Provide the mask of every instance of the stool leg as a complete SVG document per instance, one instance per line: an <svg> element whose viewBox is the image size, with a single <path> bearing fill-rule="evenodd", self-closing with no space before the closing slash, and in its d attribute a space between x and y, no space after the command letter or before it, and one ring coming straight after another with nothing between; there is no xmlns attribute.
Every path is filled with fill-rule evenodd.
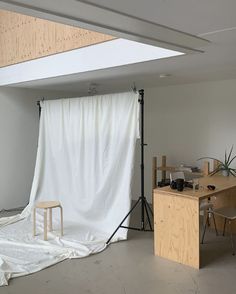
<svg viewBox="0 0 236 294"><path fill-rule="evenodd" d="M44 209L44 240L47 241L47 209Z"/></svg>
<svg viewBox="0 0 236 294"><path fill-rule="evenodd" d="M63 209L61 205L60 207L61 221L61 236L63 236Z"/></svg>
<svg viewBox="0 0 236 294"><path fill-rule="evenodd" d="M49 208L49 231L52 231L53 230L52 225L52 208Z"/></svg>
<svg viewBox="0 0 236 294"><path fill-rule="evenodd" d="M34 208L33 213L33 236L37 235L36 234L36 208Z"/></svg>

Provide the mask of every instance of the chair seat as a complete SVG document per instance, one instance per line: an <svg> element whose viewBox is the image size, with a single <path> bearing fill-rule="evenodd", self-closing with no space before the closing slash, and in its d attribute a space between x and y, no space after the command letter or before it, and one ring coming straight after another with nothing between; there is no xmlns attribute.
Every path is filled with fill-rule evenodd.
<svg viewBox="0 0 236 294"><path fill-rule="evenodd" d="M236 218L236 208L230 207L222 207L224 208L215 209L214 212L215 215L219 215L220 216L231 220L235 220Z"/></svg>
<svg viewBox="0 0 236 294"><path fill-rule="evenodd" d="M58 201L42 201L44 202L39 202L36 204L36 208L43 208L41 209L48 208L53 208L61 206L60 202Z"/></svg>

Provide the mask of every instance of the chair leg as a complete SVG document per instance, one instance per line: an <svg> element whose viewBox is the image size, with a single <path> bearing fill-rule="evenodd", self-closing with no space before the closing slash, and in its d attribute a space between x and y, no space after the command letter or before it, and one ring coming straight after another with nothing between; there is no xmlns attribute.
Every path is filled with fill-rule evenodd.
<svg viewBox="0 0 236 294"><path fill-rule="evenodd" d="M224 223L223 233L222 236L225 236L225 232L226 226L227 218L225 218Z"/></svg>
<svg viewBox="0 0 236 294"><path fill-rule="evenodd" d="M211 224L210 221L210 217L206 218L208 219L207 224L207 225L209 228ZM207 211L207 215L209 216L209 211Z"/></svg>
<svg viewBox="0 0 236 294"><path fill-rule="evenodd" d="M60 207L61 221L61 236L63 236L63 209L61 205Z"/></svg>
<svg viewBox="0 0 236 294"><path fill-rule="evenodd" d="M218 233L216 225L215 216L213 212L211 212L211 214L213 218L214 225L216 234L217 237L218 235Z"/></svg>
<svg viewBox="0 0 236 294"><path fill-rule="evenodd" d="M201 242L201 244L203 244L206 230L207 225L208 223L209 215L207 212L207 218L205 223L203 232Z"/></svg>
<svg viewBox="0 0 236 294"><path fill-rule="evenodd" d="M231 241L232 251L232 255L235 255L234 244L233 236L232 229L232 225L230 220L229 220L230 234Z"/></svg>
<svg viewBox="0 0 236 294"><path fill-rule="evenodd" d="M33 213L33 236L36 236L36 208L34 208Z"/></svg>
<svg viewBox="0 0 236 294"><path fill-rule="evenodd" d="M47 209L44 209L44 240L47 241Z"/></svg>

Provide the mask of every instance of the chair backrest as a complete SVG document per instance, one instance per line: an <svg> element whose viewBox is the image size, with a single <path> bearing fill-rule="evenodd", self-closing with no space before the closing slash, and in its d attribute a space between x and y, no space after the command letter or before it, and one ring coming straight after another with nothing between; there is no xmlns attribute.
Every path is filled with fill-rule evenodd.
<svg viewBox="0 0 236 294"><path fill-rule="evenodd" d="M185 181L185 177L184 172L180 171L178 172L174 172L170 173L170 180L171 182L179 178L184 179Z"/></svg>

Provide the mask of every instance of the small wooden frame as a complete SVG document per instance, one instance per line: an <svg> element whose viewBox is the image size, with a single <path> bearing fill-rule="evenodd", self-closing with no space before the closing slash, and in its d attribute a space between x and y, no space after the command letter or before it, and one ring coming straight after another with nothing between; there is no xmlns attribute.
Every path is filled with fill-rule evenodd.
<svg viewBox="0 0 236 294"><path fill-rule="evenodd" d="M157 172L160 171L161 171L161 176L162 174L161 180L164 181L166 180L166 173L169 172L175 172L179 171L179 167L173 166L168 166L167 163L167 157L164 155L162 155L161 158L161 162L162 162L161 166L158 166L157 163L157 157L153 157L152 164L152 187L154 190L157 186ZM208 161L204 161L203 166L203 170L199 172L190 172L184 171L184 173L188 173L192 175L197 177L208 176L210 173L210 166Z"/></svg>
<svg viewBox="0 0 236 294"><path fill-rule="evenodd" d="M208 161L204 161L203 166L203 172L204 176L208 176L210 172L210 163Z"/></svg>

